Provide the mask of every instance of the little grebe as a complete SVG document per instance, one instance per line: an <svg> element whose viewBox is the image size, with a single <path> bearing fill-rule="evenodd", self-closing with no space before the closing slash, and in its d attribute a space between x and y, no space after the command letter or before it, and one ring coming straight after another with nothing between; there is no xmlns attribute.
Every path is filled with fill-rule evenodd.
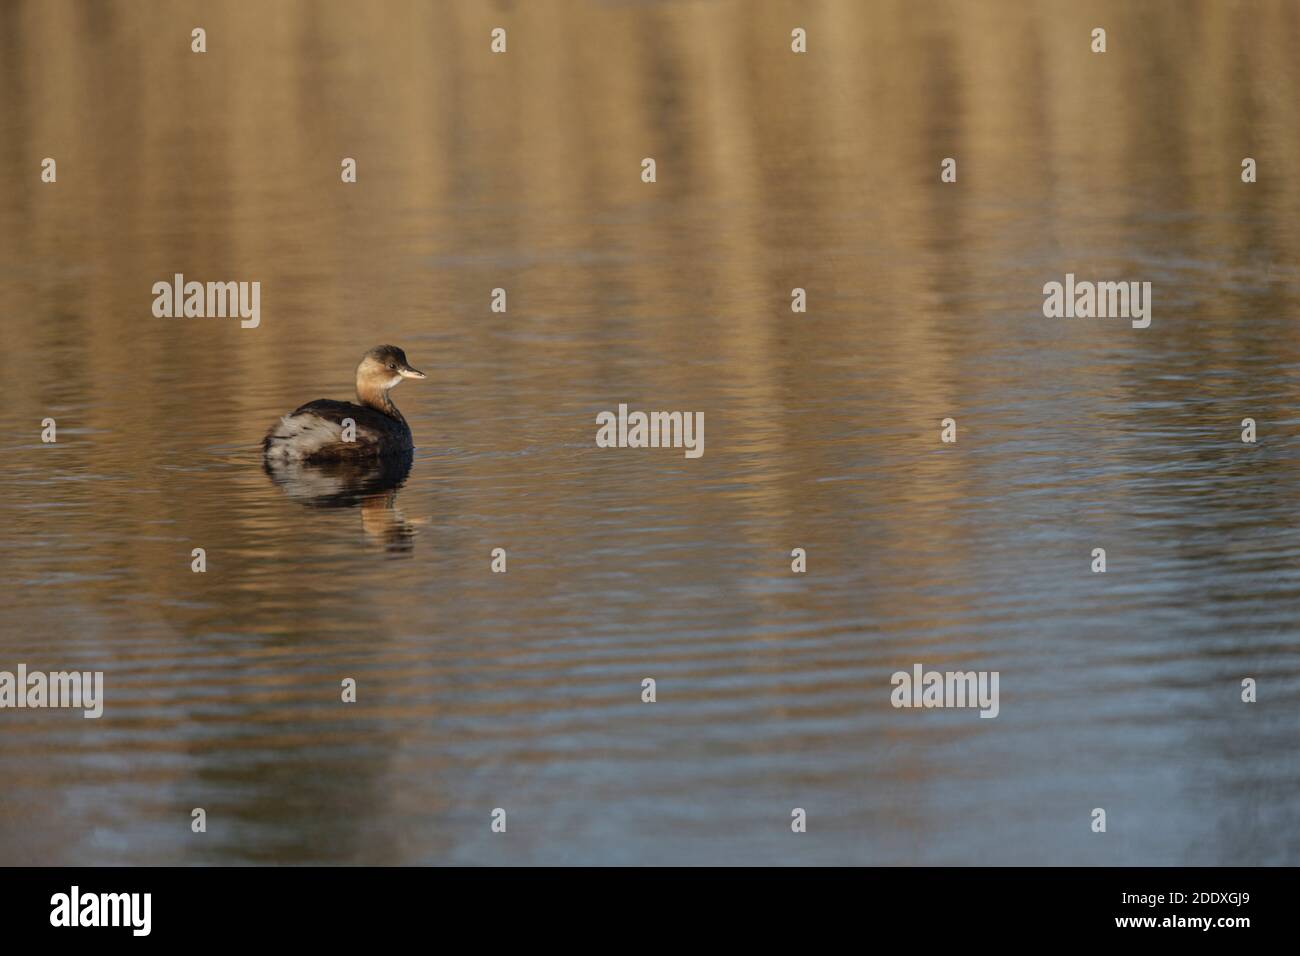
<svg viewBox="0 0 1300 956"><path fill-rule="evenodd" d="M413 448L411 430L389 396L389 392L404 378L425 379L426 375L409 365L402 349L386 345L373 348L363 358L356 370L356 394L360 404L324 399L315 400L282 417L264 438L263 449L267 459L287 461L324 461L354 459L370 459L409 454ZM350 440L345 440L345 419L351 419L356 428Z"/></svg>

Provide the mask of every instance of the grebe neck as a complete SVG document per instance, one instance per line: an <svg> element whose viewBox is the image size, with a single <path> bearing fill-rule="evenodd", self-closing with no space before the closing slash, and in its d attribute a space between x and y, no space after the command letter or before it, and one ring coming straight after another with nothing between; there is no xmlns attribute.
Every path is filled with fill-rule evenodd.
<svg viewBox="0 0 1300 956"><path fill-rule="evenodd" d="M358 383L357 390L357 396L360 404L380 412L404 424L405 419L389 397L389 389L385 388L372 386L362 383Z"/></svg>

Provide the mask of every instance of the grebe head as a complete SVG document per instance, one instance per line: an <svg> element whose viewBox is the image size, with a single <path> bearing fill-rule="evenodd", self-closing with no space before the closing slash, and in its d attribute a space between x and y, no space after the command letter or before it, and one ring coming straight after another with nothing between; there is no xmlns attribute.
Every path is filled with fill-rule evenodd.
<svg viewBox="0 0 1300 956"><path fill-rule="evenodd" d="M395 417L400 417L388 396L388 392L405 378L425 379L427 375L408 364L403 350L394 346L384 345L375 348L366 353L357 368L356 377L357 394L361 403L378 409Z"/></svg>
<svg viewBox="0 0 1300 956"><path fill-rule="evenodd" d="M426 379L426 375L409 364L402 349L393 346L384 345L375 348L366 353L357 369L357 391L371 393L378 391L386 391L396 386L403 378Z"/></svg>

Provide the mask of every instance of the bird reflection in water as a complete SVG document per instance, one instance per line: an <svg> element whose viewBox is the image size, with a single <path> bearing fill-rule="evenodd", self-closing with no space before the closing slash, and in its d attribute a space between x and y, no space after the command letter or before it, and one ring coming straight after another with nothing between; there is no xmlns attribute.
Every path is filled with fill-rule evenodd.
<svg viewBox="0 0 1300 956"><path fill-rule="evenodd" d="M263 460L266 473L290 498L310 507L325 508L359 507L363 529L369 545L390 552L412 552L417 521L408 520L396 504L397 494L410 472L413 456L408 452L400 455L368 460L312 462Z"/></svg>

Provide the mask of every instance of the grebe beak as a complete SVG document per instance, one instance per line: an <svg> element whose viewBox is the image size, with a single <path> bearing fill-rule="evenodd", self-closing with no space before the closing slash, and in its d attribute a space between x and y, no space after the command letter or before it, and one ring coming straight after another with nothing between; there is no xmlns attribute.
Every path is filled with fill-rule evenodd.
<svg viewBox="0 0 1300 956"><path fill-rule="evenodd" d="M417 379L426 379L427 377L424 373L406 364L398 369L399 374L403 377Z"/></svg>

